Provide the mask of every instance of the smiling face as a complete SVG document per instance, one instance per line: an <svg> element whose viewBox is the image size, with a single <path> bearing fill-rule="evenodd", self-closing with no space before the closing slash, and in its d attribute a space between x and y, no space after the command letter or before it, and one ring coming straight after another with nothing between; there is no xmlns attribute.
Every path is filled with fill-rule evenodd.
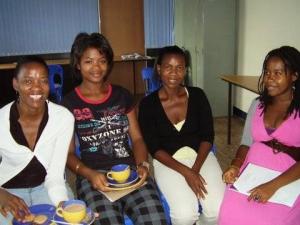
<svg viewBox="0 0 300 225"><path fill-rule="evenodd" d="M157 65L157 71L161 79L164 86L171 88L177 87L182 84L186 73L186 69L185 64L186 64L184 56L177 54L168 54L166 55L165 55L161 62L161 65Z"/></svg>
<svg viewBox="0 0 300 225"><path fill-rule="evenodd" d="M38 109L44 106L45 102L49 95L48 71L46 67L39 63L35 62L31 62L23 65L20 69L17 75L13 80L13 86L15 90L19 93L19 103L21 107L24 107L30 110L33 109Z"/></svg>
<svg viewBox="0 0 300 225"><path fill-rule="evenodd" d="M104 82L106 75L107 77L108 67L108 63L106 58L105 55L101 54L100 53L97 48L87 48L84 52L77 67L78 70L80 70L82 77L83 82L97 83L101 83Z"/></svg>
<svg viewBox="0 0 300 225"><path fill-rule="evenodd" d="M268 61L266 65L266 67L264 71L264 86L268 93L268 95L273 97L286 95L288 97L292 96L292 92L293 82L297 80L297 76L296 74L291 72L287 69L286 69L284 64L282 60L280 58L276 57L271 57Z"/></svg>

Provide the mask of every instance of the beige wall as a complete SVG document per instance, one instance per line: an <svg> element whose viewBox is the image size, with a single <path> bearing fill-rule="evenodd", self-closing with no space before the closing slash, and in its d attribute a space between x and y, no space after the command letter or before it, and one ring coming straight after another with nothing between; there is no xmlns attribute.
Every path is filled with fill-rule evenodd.
<svg viewBox="0 0 300 225"><path fill-rule="evenodd" d="M263 61L266 54L272 49L285 45L293 46L300 50L300 15L299 11L300 7L300 0L238 0L238 27L237 74L244 75L260 75ZM256 95L248 91L237 88L236 91L235 106L246 112L252 100Z"/></svg>

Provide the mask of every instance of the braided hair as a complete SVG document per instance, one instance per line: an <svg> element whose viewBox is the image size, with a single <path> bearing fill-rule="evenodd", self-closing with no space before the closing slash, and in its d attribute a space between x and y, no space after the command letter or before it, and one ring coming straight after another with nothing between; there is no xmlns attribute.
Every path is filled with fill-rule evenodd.
<svg viewBox="0 0 300 225"><path fill-rule="evenodd" d="M258 99L261 101L260 107L263 108L264 113L267 106L272 103L272 97L268 95L268 91L266 89L264 85L264 78L267 65L270 59L274 57L281 59L284 65L285 69L285 74L297 74L297 79L294 83L294 87L293 98L291 103L287 110L287 115L291 115L294 111L296 112L295 117L297 113L300 118L300 77L299 79L300 71L300 52L296 48L288 46L283 46L276 49L271 50L266 56L263 63L262 73L259 79L258 85L259 95Z"/></svg>

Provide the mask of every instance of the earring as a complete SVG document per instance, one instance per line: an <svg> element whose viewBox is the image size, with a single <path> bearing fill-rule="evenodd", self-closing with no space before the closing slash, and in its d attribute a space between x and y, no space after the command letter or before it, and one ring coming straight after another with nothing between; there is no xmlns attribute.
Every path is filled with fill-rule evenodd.
<svg viewBox="0 0 300 225"><path fill-rule="evenodd" d="M20 101L20 97L18 91L16 91L16 102L19 103Z"/></svg>

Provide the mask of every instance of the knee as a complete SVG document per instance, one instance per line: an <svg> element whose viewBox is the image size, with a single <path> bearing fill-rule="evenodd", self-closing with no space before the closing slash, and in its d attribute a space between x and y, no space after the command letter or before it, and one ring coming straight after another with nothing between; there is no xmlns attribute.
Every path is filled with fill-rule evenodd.
<svg viewBox="0 0 300 225"><path fill-rule="evenodd" d="M194 212L191 210L189 211L183 210L181 211L176 213L172 213L171 211L170 218L171 216L172 225L191 225L195 223L198 219L199 217L199 213Z"/></svg>
<svg viewBox="0 0 300 225"><path fill-rule="evenodd" d="M202 208L202 213L205 217L210 218L216 218L218 216L220 207L220 204L212 204L208 206Z"/></svg>
<svg viewBox="0 0 300 225"><path fill-rule="evenodd" d="M221 197L216 197L215 199L211 198L212 197L206 199L203 201L201 201L202 213L205 217L212 217L210 218L218 217L223 196Z"/></svg>
<svg viewBox="0 0 300 225"><path fill-rule="evenodd" d="M200 225L205 225L203 224L207 225L209 224L213 225L217 224L218 220L218 217L206 217L206 216L202 214L202 215L199 216L199 221L198 219L197 225L199 224Z"/></svg>
<svg viewBox="0 0 300 225"><path fill-rule="evenodd" d="M181 217L182 218L178 217L171 217L172 225L193 225L197 220L197 219L186 217L185 218Z"/></svg>

